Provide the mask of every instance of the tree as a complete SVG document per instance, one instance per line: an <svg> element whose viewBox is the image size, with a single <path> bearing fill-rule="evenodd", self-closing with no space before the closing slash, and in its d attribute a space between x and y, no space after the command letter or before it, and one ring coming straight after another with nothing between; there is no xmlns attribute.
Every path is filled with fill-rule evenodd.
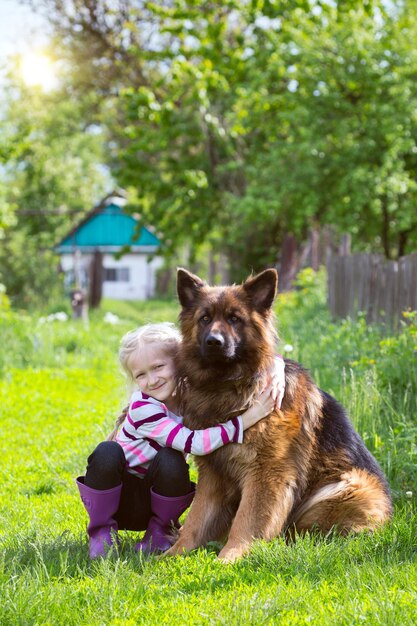
<svg viewBox="0 0 417 626"><path fill-rule="evenodd" d="M234 277L274 262L286 233L291 232L301 240L312 226L330 224L341 232L350 231L357 247L379 249L392 257L410 250L417 239L416 202L416 51L417 8L409 1L387 3L380 0L335 2L267 0L212 2L173 0L151 3L128 0L89 2L85 0L43 0L42 5L52 11L52 25L72 59L79 49L86 62L74 71L74 92L90 93L96 68L101 68L95 120L107 127L111 141L114 172L119 182L137 192L131 210L140 210L143 220L156 226L169 254L186 242L195 254L202 242L209 242L214 250L226 250L235 269Z"/></svg>
<svg viewBox="0 0 417 626"><path fill-rule="evenodd" d="M251 112L245 122L245 136L259 135L258 147L248 153L256 156L250 165L246 199L247 211L262 210L262 205L279 215L283 228L304 236L306 227L316 224L331 224L353 233L356 244L382 249L387 257L402 254L416 242L417 222L415 214L416 192L417 138L414 112L417 100L415 81L417 59L414 47L416 32L416 9L411 5L391 14L383 11L383 5L375 2L373 12L360 7L341 14L325 4L316 15L298 14L298 20L283 22L281 31L274 39L274 49L281 53L268 55L259 47L255 64L264 67L267 76L280 67L287 76L289 89L282 93L278 83L264 82L262 100L263 116L260 120L257 90L249 92L244 107ZM276 133L277 119L280 123L280 133Z"/></svg>
<svg viewBox="0 0 417 626"><path fill-rule="evenodd" d="M220 5L200 4L188 8L186 20L180 3L174 8L165 11L164 27L177 36L176 57L169 61L170 51L165 49L157 54L167 65L151 86L125 90L122 94L128 117L128 124L125 129L125 147L120 153L120 164L116 175L123 185L136 185L141 212L144 218L153 222L164 235L168 251L173 251L180 243L189 242L194 249L208 238L214 241L222 236L222 204L225 191L237 189L241 183L233 163L238 149L226 121L226 111L234 102L233 87L244 67L241 59L243 39L240 34L240 23L231 29L230 22L238 2L227 2Z"/></svg>
<svg viewBox="0 0 417 626"><path fill-rule="evenodd" d="M69 227L87 211L103 193L109 177L103 170L104 158L104 141L101 130L86 126L84 112L85 102L66 101L59 92L44 93L36 89L29 89L15 82L9 82L3 102L3 145L1 160L0 188L6 210L2 212L3 239L0 254L0 282L4 283L13 302L27 306L39 301L45 302L57 281L57 259L52 252L53 246Z"/></svg>
<svg viewBox="0 0 417 626"><path fill-rule="evenodd" d="M167 49L157 54L167 62L167 69L151 87L125 90L129 123L126 129L126 148L120 152L119 176L124 184L136 184L143 214L160 228L171 248L188 237L195 245L207 238L227 251L234 263L257 269L275 261L276 253L287 231L303 239L311 226L329 224L353 234L357 245L382 250L387 257L405 253L415 243L417 235L416 204L416 69L416 10L412 4L398 5L389 13L380 2L332 6L325 3L310 3L305 11L293 6L281 11L282 4L265 3L262 12L245 3L233 2L204 5L196 2L184 17L183 3L174 3L163 21L179 39L175 57L169 64Z"/></svg>

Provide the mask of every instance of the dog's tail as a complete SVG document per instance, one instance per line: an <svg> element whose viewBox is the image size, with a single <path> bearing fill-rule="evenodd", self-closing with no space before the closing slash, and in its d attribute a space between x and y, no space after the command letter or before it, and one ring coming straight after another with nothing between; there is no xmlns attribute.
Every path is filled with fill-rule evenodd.
<svg viewBox="0 0 417 626"><path fill-rule="evenodd" d="M323 530L329 530L333 527L338 527L339 532L359 531L365 529L372 530L389 520L392 514L392 506L390 497L379 477L359 468L354 468L341 474L340 480L326 485L320 488L303 502L295 512L292 522L299 531L309 530L317 526Z"/></svg>
<svg viewBox="0 0 417 626"><path fill-rule="evenodd" d="M347 486L345 481L338 481L325 486L320 489L303 503L300 506L295 512L292 522L296 525L306 513L308 511L316 505L324 501L330 500L338 496L345 491Z"/></svg>

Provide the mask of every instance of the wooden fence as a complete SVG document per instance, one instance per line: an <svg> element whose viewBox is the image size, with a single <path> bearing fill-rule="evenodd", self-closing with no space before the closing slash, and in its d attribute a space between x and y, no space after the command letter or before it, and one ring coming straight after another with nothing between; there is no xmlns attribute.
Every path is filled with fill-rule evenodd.
<svg viewBox="0 0 417 626"><path fill-rule="evenodd" d="M364 312L368 322L386 321L393 322L401 318L403 311L408 309L417 310L417 253L400 258L398 261L387 261L383 256L368 254L356 254L342 256L330 253L327 260L328 282L328 302L331 313L335 317L355 316L359 311Z"/></svg>

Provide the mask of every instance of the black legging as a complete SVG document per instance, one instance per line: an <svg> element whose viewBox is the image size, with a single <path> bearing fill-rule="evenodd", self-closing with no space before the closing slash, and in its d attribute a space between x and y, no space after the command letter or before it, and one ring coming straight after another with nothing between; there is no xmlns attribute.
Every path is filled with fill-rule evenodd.
<svg viewBox="0 0 417 626"><path fill-rule="evenodd" d="M145 530L152 514L151 508L150 489L160 495L168 497L175 497L185 495L192 491L192 485L189 478L189 470L183 454L170 448L162 448L153 459L144 478L139 478L126 471L126 461L122 447L116 441L106 441L99 444L89 457L86 473L84 480L85 485L95 490L106 490L123 484L119 508L115 516L120 529L133 530Z"/></svg>

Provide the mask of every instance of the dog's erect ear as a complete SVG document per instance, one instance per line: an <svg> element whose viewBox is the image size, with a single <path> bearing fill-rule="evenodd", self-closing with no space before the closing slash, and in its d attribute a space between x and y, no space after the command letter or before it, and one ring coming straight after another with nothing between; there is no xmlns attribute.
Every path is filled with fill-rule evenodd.
<svg viewBox="0 0 417 626"><path fill-rule="evenodd" d="M199 277L182 268L177 268L177 291L180 303L185 308L192 308L195 304L199 293L201 289L205 284Z"/></svg>
<svg viewBox="0 0 417 626"><path fill-rule="evenodd" d="M263 313L270 309L277 294L278 280L278 274L276 270L271 268L264 271L252 278L247 279L243 285L243 288L249 297L254 307L258 312Z"/></svg>

